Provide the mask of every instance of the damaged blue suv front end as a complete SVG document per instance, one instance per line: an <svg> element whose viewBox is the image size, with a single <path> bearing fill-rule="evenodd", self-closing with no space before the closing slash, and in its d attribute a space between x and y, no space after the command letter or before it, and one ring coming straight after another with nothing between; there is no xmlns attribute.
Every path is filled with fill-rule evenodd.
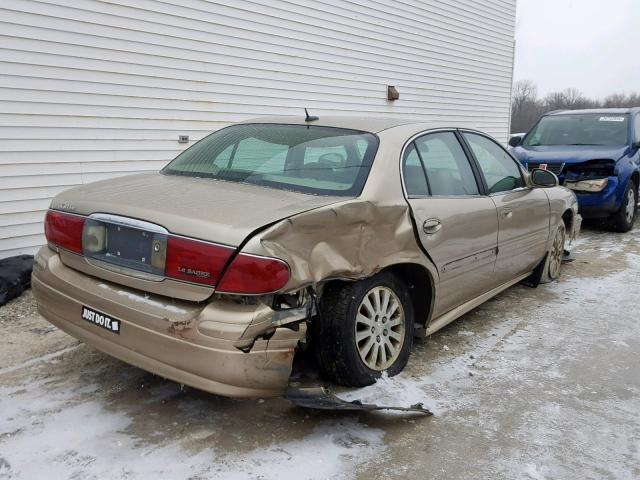
<svg viewBox="0 0 640 480"><path fill-rule="evenodd" d="M584 218L595 218L606 219L614 230L627 231L631 229L637 215L638 189L640 182L640 109L604 109L600 110L578 110L553 112L543 116L525 137L515 137L510 140L511 151L518 160L530 170L537 168L547 169L558 176L562 185L573 190L578 198L580 213Z"/></svg>

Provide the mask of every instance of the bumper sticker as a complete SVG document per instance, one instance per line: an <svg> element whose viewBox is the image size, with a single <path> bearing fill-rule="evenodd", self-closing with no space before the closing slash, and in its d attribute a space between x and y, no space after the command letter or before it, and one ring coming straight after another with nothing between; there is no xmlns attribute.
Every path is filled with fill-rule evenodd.
<svg viewBox="0 0 640 480"><path fill-rule="evenodd" d="M93 324L103 328L111 332L120 335L120 320L115 319L105 314L99 312L83 305L81 318Z"/></svg>

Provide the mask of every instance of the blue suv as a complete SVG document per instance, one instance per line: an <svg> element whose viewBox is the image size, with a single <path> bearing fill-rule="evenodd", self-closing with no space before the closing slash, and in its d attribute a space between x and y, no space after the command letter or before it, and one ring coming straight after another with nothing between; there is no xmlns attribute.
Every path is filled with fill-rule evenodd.
<svg viewBox="0 0 640 480"><path fill-rule="evenodd" d="M553 172L558 176L562 185L573 190L578 198L580 213L584 218L595 218L606 219L611 228L617 231L626 232L632 229L637 215L638 189L640 182L640 108L623 109L573 110L551 112L543 116L525 136L514 136L509 142L512 154L528 169L542 168Z"/></svg>

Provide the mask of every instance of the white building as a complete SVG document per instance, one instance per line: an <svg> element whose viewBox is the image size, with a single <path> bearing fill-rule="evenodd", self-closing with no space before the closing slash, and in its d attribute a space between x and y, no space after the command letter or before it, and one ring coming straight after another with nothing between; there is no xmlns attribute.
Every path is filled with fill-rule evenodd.
<svg viewBox="0 0 640 480"><path fill-rule="evenodd" d="M513 61L516 0L182 0L178 2L155 0L2 0L0 10L0 257L34 252L44 241L42 219L53 195L74 185L133 172L158 169L192 142L230 122L267 114L302 114L305 106L314 114L349 114L406 116L441 120L443 124L473 126L507 141ZM396 86L401 99L387 101L387 85ZM189 136L189 143L179 143L179 136Z"/></svg>

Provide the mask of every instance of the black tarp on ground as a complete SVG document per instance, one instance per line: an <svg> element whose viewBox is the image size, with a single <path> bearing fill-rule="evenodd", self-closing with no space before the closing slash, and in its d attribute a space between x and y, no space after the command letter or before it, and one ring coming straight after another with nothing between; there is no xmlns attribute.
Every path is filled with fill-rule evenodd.
<svg viewBox="0 0 640 480"><path fill-rule="evenodd" d="M2 259L0 259L0 306L21 295L25 289L29 288L30 284L34 258L32 255L21 255Z"/></svg>

